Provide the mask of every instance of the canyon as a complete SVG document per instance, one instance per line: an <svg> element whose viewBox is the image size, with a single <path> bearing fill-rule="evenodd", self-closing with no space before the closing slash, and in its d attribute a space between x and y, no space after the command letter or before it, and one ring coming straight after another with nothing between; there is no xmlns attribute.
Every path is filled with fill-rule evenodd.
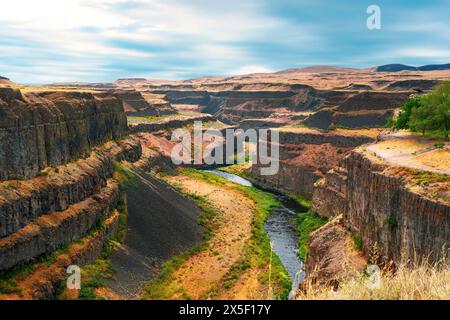
<svg viewBox="0 0 450 320"><path fill-rule="evenodd" d="M329 222L309 235L306 276L317 284L338 286L348 266L361 271L376 256L377 263L407 264L417 258L435 263L447 259L450 236L450 144L386 128L388 121L409 98L426 93L450 76L450 70L407 70L382 72L375 69L350 69L330 67L314 67L231 77L211 77L179 81L157 81L142 79L120 79L113 83L54 84L40 87L18 85L2 77L0 83L0 299L55 299L64 283L69 265L89 265L101 258L105 248L113 240L116 248L111 259L119 282L109 281L107 297L137 299L144 294L144 283L155 278L165 262L201 243L208 227L198 224L203 208L198 197L203 197L223 210L221 228L212 238L219 251L224 246L237 255L224 258L219 254L201 251L180 265L188 266L176 273L184 287L170 293L170 297L183 298L182 289L189 291L189 297L262 298L267 286L251 272L261 275L265 272L254 261L236 282L225 282L251 240L253 207L258 202L230 184L219 181L213 183L198 173L179 174L171 159L171 133L180 127L192 132L193 122L202 121L206 128L225 129L268 128L279 132L279 170L275 175L263 176L260 169L265 166L254 159L245 171L246 177L263 190L311 199L311 213L325 218ZM218 271L201 280L198 273L186 271L204 266L213 261ZM194 288L188 279L211 281L202 288ZM227 290L215 291L212 284L232 283ZM245 234L229 225L237 221L245 227ZM225 200L221 204L220 189Z"/></svg>

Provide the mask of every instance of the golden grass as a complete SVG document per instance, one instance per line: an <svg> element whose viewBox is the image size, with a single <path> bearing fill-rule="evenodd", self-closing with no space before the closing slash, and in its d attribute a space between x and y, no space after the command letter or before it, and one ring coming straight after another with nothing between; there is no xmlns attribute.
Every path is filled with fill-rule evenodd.
<svg viewBox="0 0 450 320"><path fill-rule="evenodd" d="M440 264L430 265L426 263L421 263L411 267L404 265L399 266L395 272L389 271L381 271L381 281L377 287L371 289L368 283L369 277L362 272L353 276L349 275L347 279L341 282L337 290L327 287L319 287L315 286L311 283L307 283L305 291L298 294L297 299L302 300L446 300L450 299L450 269L448 264L444 262Z"/></svg>

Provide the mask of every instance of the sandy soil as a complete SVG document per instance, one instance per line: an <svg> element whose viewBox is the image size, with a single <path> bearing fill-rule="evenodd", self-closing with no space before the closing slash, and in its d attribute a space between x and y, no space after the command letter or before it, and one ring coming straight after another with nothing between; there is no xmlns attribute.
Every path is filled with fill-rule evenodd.
<svg viewBox="0 0 450 320"><path fill-rule="evenodd" d="M169 285L171 289L172 295L166 298L171 299L186 297L194 299L210 298L227 299L257 299L263 296L263 288L258 279L259 272L251 268L244 272L231 288L227 289L221 287L221 281L230 269L243 255L244 246L251 236L253 216L253 202L237 191L223 186L218 186L190 177L178 176L169 178L170 182L178 185L186 192L196 194L205 198L222 212L214 220L214 232L208 244L208 248L188 258L173 275L173 280Z"/></svg>
<svg viewBox="0 0 450 320"><path fill-rule="evenodd" d="M394 138L371 145L367 146L365 149L387 162L410 168L441 173L450 174L450 147L449 142L441 148L436 148L435 145L437 141L429 139L422 138L415 135L405 133L403 134L396 134Z"/></svg>
<svg viewBox="0 0 450 320"><path fill-rule="evenodd" d="M332 130L325 132L316 129L305 127L291 127L287 126L277 129L280 131L287 132L304 133L308 133L326 135L332 135L355 136L367 136L376 139L380 133L383 129L378 128L364 129L338 129Z"/></svg>

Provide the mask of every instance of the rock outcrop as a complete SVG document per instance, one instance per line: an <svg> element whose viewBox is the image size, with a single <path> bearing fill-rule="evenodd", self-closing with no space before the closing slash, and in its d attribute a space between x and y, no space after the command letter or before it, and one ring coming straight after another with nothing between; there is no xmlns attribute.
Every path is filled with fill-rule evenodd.
<svg viewBox="0 0 450 320"><path fill-rule="evenodd" d="M169 130L174 129L181 128L185 126L192 125L197 121L206 122L214 120L213 116L207 115L201 115L199 116L185 117L178 119L170 119L159 121L160 122L148 123L144 122L136 124L130 125L130 130L132 133L151 132L155 132L163 130Z"/></svg>
<svg viewBox="0 0 450 320"><path fill-rule="evenodd" d="M3 138L0 142L0 178L0 197L0 273L5 273L25 264L35 269L38 260L68 246L73 246L74 242L81 239L90 239L90 245L74 253L70 261L92 261L100 252L103 240L117 230L118 214L116 210L120 196L118 183L112 180L116 161L137 162L143 153L140 141L132 137L124 138L128 133L126 117L119 100L110 92L32 92L25 94L9 88L1 88L0 93L0 134ZM39 280L33 289L27 286L23 288L31 298L45 298L53 294L58 279L65 276L57 269L53 279ZM68 262L66 258L61 260L62 265Z"/></svg>
<svg viewBox="0 0 450 320"><path fill-rule="evenodd" d="M260 168L265 167L258 163L253 164L251 172L252 177L260 184L268 188L275 189L282 191L310 196L313 196L314 185L318 180L324 176L326 172L337 165L354 147L374 141L374 137L369 135L359 134L345 134L341 131L320 132L320 131L304 129L300 130L292 129L285 130L280 130L280 151L279 170L277 174L269 176L262 176Z"/></svg>
<svg viewBox="0 0 450 320"><path fill-rule="evenodd" d="M382 259L391 260L397 263L412 261L416 258L427 258L431 261L437 261L443 256L448 255L450 239L450 203L444 198L440 198L424 192L427 189L414 182L415 171L393 167L381 161L377 158L360 150L355 150L346 160L348 174L347 183L347 210L344 216L344 223L347 228L360 234L362 241L362 250L367 256L376 244ZM432 188L440 189L437 185L442 184L448 188L449 177L439 176L442 181Z"/></svg>
<svg viewBox="0 0 450 320"><path fill-rule="evenodd" d="M363 148L359 148L351 152L342 165L328 172L324 178L315 184L313 199L313 210L323 216L343 215L343 225L354 234L361 238L362 251L367 257L375 251L382 261L393 261L397 263L417 262L414 260L426 258L435 263L448 254L450 239L450 206L448 192L450 180L449 176L423 172L390 164L371 154ZM419 181L422 176L430 181Z"/></svg>
<svg viewBox="0 0 450 320"><path fill-rule="evenodd" d="M308 277L306 283L336 287L343 278L349 277L358 272L363 271L366 264L366 260L359 251L355 249L350 233L342 226L342 216L337 216L321 228L311 234L308 249L308 257L306 263L306 271Z"/></svg>
<svg viewBox="0 0 450 320"><path fill-rule="evenodd" d="M34 177L43 169L50 166L57 166L79 158L88 155L93 148L111 140L117 140L127 134L127 120L120 103L113 95L106 93L74 92L41 92L22 94L20 91L8 88L0 88L0 181L16 179L29 179Z"/></svg>
<svg viewBox="0 0 450 320"><path fill-rule="evenodd" d="M66 210L62 212L55 212L42 216L18 231L4 238L0 239L0 271L4 271L12 268L22 263L26 263L31 261L37 257L50 253L75 241L83 237L94 227L107 217L117 204L119 192L118 185L111 180L106 187L101 189L97 194L78 203L71 206Z"/></svg>
<svg viewBox="0 0 450 320"><path fill-rule="evenodd" d="M75 204L96 193L106 186L107 182L113 175L114 161L126 160L132 162L137 161L141 154L141 146L138 140L129 139L116 142L110 142L99 148L88 157L66 165L48 169L39 177L29 180L20 180L0 182L0 238L15 232L40 216L55 211L64 211L71 205Z"/></svg>
<svg viewBox="0 0 450 320"><path fill-rule="evenodd" d="M324 177L315 183L313 190L313 195L312 199L313 207L313 211L324 217L329 217L337 215L345 215L347 208L347 203L346 199L347 193L347 174L346 169L340 166L336 166L336 167L327 172Z"/></svg>

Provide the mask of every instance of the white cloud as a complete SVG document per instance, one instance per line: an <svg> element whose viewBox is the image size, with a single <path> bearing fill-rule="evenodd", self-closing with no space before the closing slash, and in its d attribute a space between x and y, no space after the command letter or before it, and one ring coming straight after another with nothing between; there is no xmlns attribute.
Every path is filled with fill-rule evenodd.
<svg viewBox="0 0 450 320"><path fill-rule="evenodd" d="M398 57L419 58L434 58L449 59L450 55L450 50L436 48L424 47L414 47L410 48L404 48L395 50L390 53L394 57Z"/></svg>
<svg viewBox="0 0 450 320"><path fill-rule="evenodd" d="M254 65L247 65L235 70L230 73L232 75L243 75L257 73L268 73L273 72L273 70L264 66Z"/></svg>

